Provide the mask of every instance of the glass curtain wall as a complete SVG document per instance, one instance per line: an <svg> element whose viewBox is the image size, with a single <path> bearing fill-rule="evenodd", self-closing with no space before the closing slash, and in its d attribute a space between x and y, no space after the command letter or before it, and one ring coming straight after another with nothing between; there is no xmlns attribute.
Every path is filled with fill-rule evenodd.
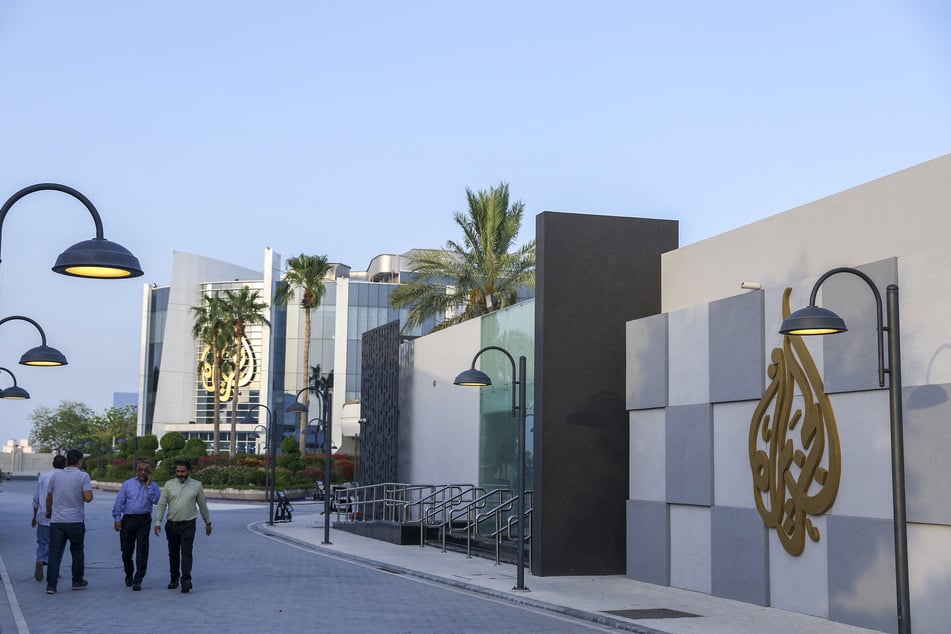
<svg viewBox="0 0 951 634"><path fill-rule="evenodd" d="M481 389L480 416L479 485L487 489L500 488L517 489L518 471L518 417L513 415L512 406L513 383L517 377L513 375L512 364L502 352L488 351L480 356L479 367L492 379L493 385ZM519 356L525 356L527 360L526 403L526 488L532 489L534 406L534 301L526 301L483 317L481 321L481 347L496 345L505 349L514 357L517 369Z"/></svg>

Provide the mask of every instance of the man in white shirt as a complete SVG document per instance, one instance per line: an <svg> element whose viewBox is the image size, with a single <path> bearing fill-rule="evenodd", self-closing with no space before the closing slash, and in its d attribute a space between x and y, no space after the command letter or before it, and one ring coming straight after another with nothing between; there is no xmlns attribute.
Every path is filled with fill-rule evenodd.
<svg viewBox="0 0 951 634"><path fill-rule="evenodd" d="M39 582L43 581L44 575L43 568L47 565L49 553L50 527L50 520L45 516L45 503L49 482L55 470L62 470L66 464L65 456L58 455L53 458L53 468L39 476L33 497L33 510L32 525L36 530L37 545L35 571L34 578ZM42 503L44 512L39 513Z"/></svg>

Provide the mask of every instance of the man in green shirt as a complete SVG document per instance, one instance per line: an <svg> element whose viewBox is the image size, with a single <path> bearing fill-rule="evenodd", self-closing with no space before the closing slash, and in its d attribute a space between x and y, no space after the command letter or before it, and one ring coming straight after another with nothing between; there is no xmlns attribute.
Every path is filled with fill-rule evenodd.
<svg viewBox="0 0 951 634"><path fill-rule="evenodd" d="M175 462L175 473L176 479L166 482L156 508L154 529L155 535L161 535L161 523L167 509L169 517L165 527L168 545L170 568L170 582L167 587L171 589L177 588L181 580L181 593L188 593L192 588L192 552L196 529L196 521L199 511L205 524L205 535L210 536L212 527L202 484L190 478L191 464L187 459L180 459Z"/></svg>

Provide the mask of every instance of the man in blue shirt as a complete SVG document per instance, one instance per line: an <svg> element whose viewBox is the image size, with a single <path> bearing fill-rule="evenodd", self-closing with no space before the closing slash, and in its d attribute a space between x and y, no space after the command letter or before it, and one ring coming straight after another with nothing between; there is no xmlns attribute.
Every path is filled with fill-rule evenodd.
<svg viewBox="0 0 951 634"><path fill-rule="evenodd" d="M89 474L81 470L84 456L79 450L71 449L66 454L66 468L60 471L55 471L50 481L46 498L46 517L50 519L50 546L46 594L56 594L60 568L67 540L69 541L72 564L72 590L78 590L86 587L88 583L84 578L84 538L85 534L84 513L84 504L92 501L93 493Z"/></svg>
<svg viewBox="0 0 951 634"><path fill-rule="evenodd" d="M140 591L142 582L147 570L149 551L149 536L151 525L151 515L153 507L160 499L161 491L159 486L151 480L151 466L147 463L141 462L136 465L136 477L127 480L121 485L113 507L114 528L120 535L121 555L125 573L125 584L135 591ZM133 551L135 555L135 564L133 567Z"/></svg>

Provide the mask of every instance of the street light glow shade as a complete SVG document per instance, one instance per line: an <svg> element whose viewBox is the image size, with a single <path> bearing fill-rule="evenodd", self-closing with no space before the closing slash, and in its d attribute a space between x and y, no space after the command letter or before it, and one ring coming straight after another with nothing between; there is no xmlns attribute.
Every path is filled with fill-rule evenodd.
<svg viewBox="0 0 951 634"><path fill-rule="evenodd" d="M33 348L25 352L21 357L19 363L23 365L34 366L63 366L69 364L64 354L55 348L46 345L42 345Z"/></svg>
<svg viewBox="0 0 951 634"><path fill-rule="evenodd" d="M812 305L797 310L789 315L782 323L779 332L785 335L821 335L842 333L848 330L843 319L832 310Z"/></svg>
<svg viewBox="0 0 951 634"><path fill-rule="evenodd" d="M41 338L41 345L28 350L21 357L19 362L21 365L38 366L60 366L67 365L68 361L63 353L56 349L47 345L45 333L40 325L31 318L19 315L14 315L0 319L0 325L12 320L16 320L25 321L33 325L40 334Z"/></svg>
<svg viewBox="0 0 951 634"><path fill-rule="evenodd" d="M307 413L309 410L308 406L304 404L299 401L295 401L294 403L290 405L285 408L285 412L292 413Z"/></svg>
<svg viewBox="0 0 951 634"><path fill-rule="evenodd" d="M0 232L4 220L11 207L19 200L25 196L38 191L57 191L68 194L78 200L86 207L93 219L95 226L95 238L74 244L60 254L52 268L54 272L70 276L92 278L131 278L143 275L139 261L129 250L118 244L105 239L100 215L90 200L80 192L70 187L54 183L40 183L22 189L11 196L0 209Z"/></svg>
<svg viewBox="0 0 951 634"><path fill-rule="evenodd" d="M95 238L74 244L59 255L52 269L55 272L69 276L91 278L131 278L143 275L139 262L135 256L125 247L103 238Z"/></svg>
<svg viewBox="0 0 951 634"><path fill-rule="evenodd" d="M8 373L11 377L13 381L13 386L2 390L0 390L0 399L15 400L25 400L30 398L30 394L24 389L18 386L16 378L12 372L6 368L0 366L0 369Z"/></svg>
<svg viewBox="0 0 951 634"><path fill-rule="evenodd" d="M455 385L466 386L491 386L492 384L491 378L483 372L474 368L472 368L461 373L455 378L454 383Z"/></svg>

